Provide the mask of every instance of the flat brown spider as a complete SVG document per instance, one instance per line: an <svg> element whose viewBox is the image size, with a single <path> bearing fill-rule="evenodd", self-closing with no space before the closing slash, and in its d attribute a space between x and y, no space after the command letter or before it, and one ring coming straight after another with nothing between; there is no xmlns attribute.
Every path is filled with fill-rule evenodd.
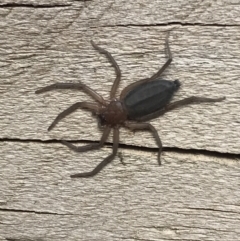
<svg viewBox="0 0 240 241"><path fill-rule="evenodd" d="M160 79L160 76L170 64L172 60L172 57L167 36L166 41L166 47L168 59L158 72L149 78L143 79L131 84L123 89L118 100L115 96L121 77L121 72L118 65L110 53L97 45L92 40L91 42L92 46L101 53L106 55L106 56L115 69L116 74L116 78L111 89L110 96L110 100L105 100L91 88L81 83L58 83L50 85L40 89L35 92L37 94L57 89L75 89L82 90L93 98L97 103L85 102L77 102L59 114L52 123L48 129L49 132L59 121L79 108L88 110L95 114L99 117L99 122L104 128L103 134L99 143L89 144L84 146L78 147L66 141L61 142L76 152L82 152L99 149L103 146L107 139L112 128L113 130L113 152L108 156L91 171L77 174L71 175L72 178L94 176L109 163L113 160L117 153L119 142L119 129L121 126L126 127L132 130L143 130L143 129L151 131L159 148L158 155L158 162L161 166L160 156L162 149L162 144L156 129L150 124L141 122L155 118L169 111L188 104L208 102L219 102L225 99L225 97L215 99L211 98L199 97L194 96L169 104L170 101L175 91L177 91L180 86L179 80L171 81Z"/></svg>

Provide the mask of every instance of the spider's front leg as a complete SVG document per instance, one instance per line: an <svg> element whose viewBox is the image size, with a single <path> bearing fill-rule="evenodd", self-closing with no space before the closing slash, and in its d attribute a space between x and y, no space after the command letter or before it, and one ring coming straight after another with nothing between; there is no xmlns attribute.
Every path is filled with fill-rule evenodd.
<svg viewBox="0 0 240 241"><path fill-rule="evenodd" d="M79 108L84 109L90 110L91 112L96 113L99 109L99 108L98 104L87 102L77 102L59 114L52 123L49 127L48 130L49 131L54 128L57 123L62 119L66 117L68 115L74 112Z"/></svg>
<svg viewBox="0 0 240 241"><path fill-rule="evenodd" d="M84 84L80 83L56 83L42 88L34 92L37 94L40 94L46 92L59 89L67 89L82 90L90 96L96 101L105 106L106 104L106 103L102 96L101 96L95 91L89 87Z"/></svg>
<svg viewBox="0 0 240 241"><path fill-rule="evenodd" d="M94 41L91 41L92 46L97 50L99 51L99 53L105 54L109 61L113 66L115 70L116 76L116 78L112 86L110 94L110 99L114 98L116 93L117 88L121 79L121 71L117 63L110 53L106 50L100 47L96 44L95 45Z"/></svg>

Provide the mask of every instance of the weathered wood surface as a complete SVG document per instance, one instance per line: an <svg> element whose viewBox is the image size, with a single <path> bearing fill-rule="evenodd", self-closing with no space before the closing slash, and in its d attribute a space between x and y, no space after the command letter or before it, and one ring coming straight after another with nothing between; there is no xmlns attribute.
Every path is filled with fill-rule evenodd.
<svg viewBox="0 0 240 241"><path fill-rule="evenodd" d="M0 192L0 240L207 240L239 240L240 214L239 206L240 194L240 171L239 156L230 154L240 154L240 60L239 4L235 1L206 1L191 3L187 1L122 1L50 1L10 1L3 0L0 4L0 124L1 131ZM121 130L121 143L126 144L120 148L126 166L122 165L117 158L97 176L91 179L71 180L68 175L92 169L111 150L107 147L99 151L78 154L70 151L55 140L97 141L102 133L97 128L96 120L88 112L78 111L59 123L53 131L48 133L47 128L58 113L77 101L90 100L84 93L73 91L57 91L35 96L34 91L39 88L57 82L76 82L81 81L90 86L107 98L114 79L114 71L104 56L96 52L89 43L91 39L111 52L122 70L122 80L119 90L138 79L150 76L158 70L165 60L164 40L170 30L170 44L174 60L170 67L162 76L167 79L180 79L182 86L174 100L193 95L213 97L226 96L227 100L221 103L189 106L169 113L151 122L157 129L165 147L175 147L181 150L192 149L192 154L165 151L162 156L163 166L157 167L156 152L146 152L139 149L128 149L128 145L139 147L156 147L151 134ZM196 154L196 150L208 150L210 155Z"/></svg>

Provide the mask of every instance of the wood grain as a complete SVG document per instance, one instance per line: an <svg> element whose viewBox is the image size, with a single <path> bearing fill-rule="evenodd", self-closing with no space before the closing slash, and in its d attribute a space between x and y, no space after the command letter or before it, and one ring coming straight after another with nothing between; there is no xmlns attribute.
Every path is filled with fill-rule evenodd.
<svg viewBox="0 0 240 241"><path fill-rule="evenodd" d="M240 166L239 162L240 146L240 80L240 57L239 5L231 1L143 1L64 1L5 1L0 2L0 139L0 240L185 240L238 240L239 234ZM170 45L173 56L172 63L162 77L170 80L179 79L182 85L174 100L179 100L192 95L211 97L227 96L223 103L194 105L170 112L162 117L151 121L159 133L166 151L162 154L162 167L157 166L156 145L151 134L146 132L137 132L121 129L120 140L123 145L120 149L126 166L121 165L118 157L95 178L71 180L69 176L75 173L90 170L112 151L109 146L97 151L78 154L61 145L58 140L78 140L82 145L87 141L98 141L101 135L95 118L89 112L77 111L62 121L48 134L47 129L58 113L77 101L90 100L84 93L73 91L55 91L35 96L36 89L58 82L84 82L107 99L114 79L114 70L105 57L96 52L89 43L91 39L113 54L122 71L122 79L118 93L126 86L140 79L150 76L160 68L166 59L164 45L167 32L170 32ZM197 150L208 151L204 154L197 154ZM176 147L175 151L169 151L171 147ZM187 150L185 154L176 150ZM141 150L141 146L151 148Z"/></svg>
<svg viewBox="0 0 240 241"><path fill-rule="evenodd" d="M80 155L66 151L60 144L18 143L18 145L6 142L1 144L6 160L1 163L1 211L1 235L6 238L28 238L44 240L140 240L173 240L177 239L206 240L237 240L239 236L239 187L240 183L239 174L240 168L239 161L225 158L218 158L201 155L173 153L163 153L164 164L159 168L156 159L156 153L120 149L126 165L122 165L118 158L97 176L87 179L70 179L69 175L78 172L91 170L101 158L111 152L107 147L98 152L84 153Z"/></svg>

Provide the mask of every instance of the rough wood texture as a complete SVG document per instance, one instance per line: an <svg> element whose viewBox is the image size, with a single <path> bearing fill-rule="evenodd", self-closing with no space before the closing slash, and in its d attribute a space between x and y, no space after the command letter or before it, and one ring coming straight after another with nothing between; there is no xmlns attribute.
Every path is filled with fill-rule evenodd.
<svg viewBox="0 0 240 241"><path fill-rule="evenodd" d="M0 3L0 124L1 131L0 178L0 240L166 240L239 240L240 212L239 207L240 166L239 162L240 146L240 83L239 6L233 1L196 1L190 4L187 0L171 1L148 1L140 0L131 2L124 0L114 1L33 1L11 1L5 0ZM73 153L56 141L61 139L85 141L98 141L101 133L97 128L96 120L88 112L78 111L59 123L53 131L48 133L47 128L58 113L77 101L90 99L84 93L73 91L57 91L39 95L34 94L36 89L57 82L76 82L81 81L90 86L107 98L114 79L114 71L104 56L96 52L89 43L91 39L111 52L122 70L122 80L119 90L138 79L150 76L158 70L165 60L164 43L167 31L170 31L170 45L174 60L170 67L162 76L167 79L180 79L182 87L175 97L175 100L194 95L212 97L226 96L227 100L221 103L189 106L169 113L151 122L160 134L164 147L175 147L180 150L192 149L184 154L167 150L162 156L163 165L158 168L156 154L152 148L146 152L137 147L155 147L155 142L149 133L121 131L121 143L127 144L120 149L127 166L123 166L117 158L95 178L71 180L69 175L91 169L110 152L109 148L81 154ZM195 154L198 149L208 151L204 155ZM130 150L127 145L136 146Z"/></svg>

